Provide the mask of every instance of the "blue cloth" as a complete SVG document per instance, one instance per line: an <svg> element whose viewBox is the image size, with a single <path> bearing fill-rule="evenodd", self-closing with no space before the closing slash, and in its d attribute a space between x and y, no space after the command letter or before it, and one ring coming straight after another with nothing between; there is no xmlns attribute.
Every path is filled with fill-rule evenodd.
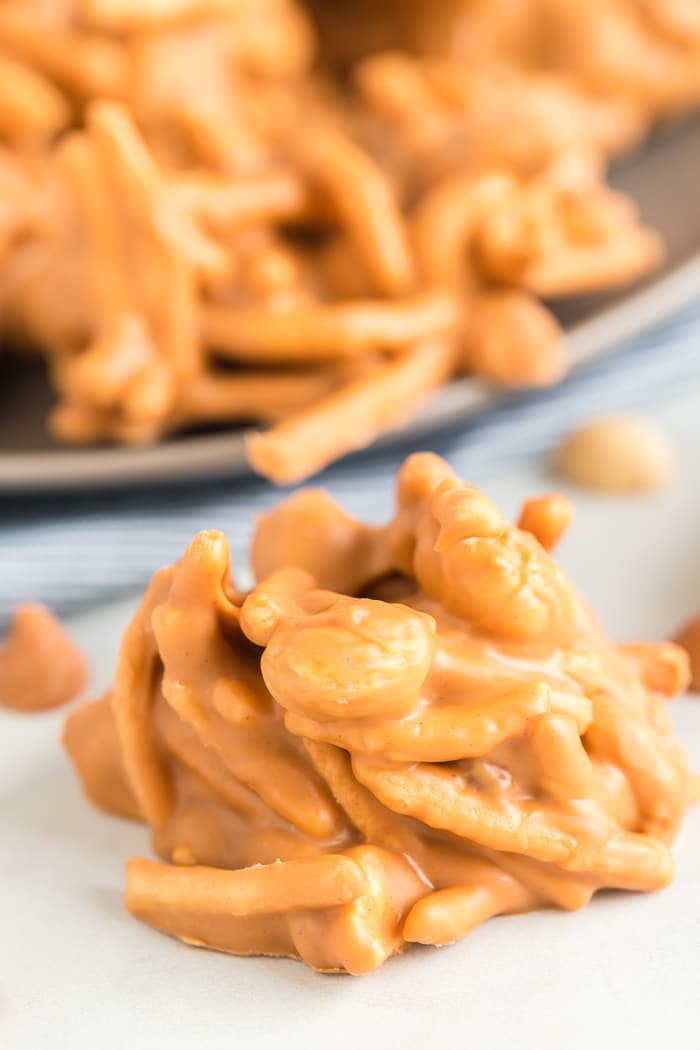
<svg viewBox="0 0 700 1050"><path fill-rule="evenodd" d="M236 567L243 565L255 516L279 500L282 493L260 480L250 479L108 494L6 499L0 508L0 626L17 601L39 599L63 614L139 589L158 566L176 560L196 530L216 527L229 535ZM484 485L492 471L521 456L542 453L575 424L604 413L645 407L686 384L700 380L700 306L576 375L557 388L518 399L421 442L447 458L461 475ZM404 455L414 449L404 444L387 450L359 454L331 468L318 480L353 513L369 521L381 521L391 513L393 478Z"/></svg>

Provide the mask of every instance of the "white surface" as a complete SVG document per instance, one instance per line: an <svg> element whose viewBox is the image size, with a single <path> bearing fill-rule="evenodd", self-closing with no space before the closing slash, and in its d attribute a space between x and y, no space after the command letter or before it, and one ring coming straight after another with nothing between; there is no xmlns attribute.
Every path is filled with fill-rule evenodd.
<svg viewBox="0 0 700 1050"><path fill-rule="evenodd" d="M234 958L185 947L130 919L121 906L123 863L130 854L148 852L147 832L137 825L104 816L85 803L58 741L63 714L41 717L0 716L0 862L3 882L0 897L0 1046L9 1050L115 1048L134 1050L247 1047L415 1047L423 1042L498 1048L508 1043L518 1050L620 1048L686 1050L700 1045L700 810L691 814L676 847L678 875L671 889L654 896L606 894L575 915L552 911L493 920L453 948L412 951L364 979L319 976L292 961ZM649 498L617 499L577 495L578 519L561 552L562 561L618 639L661 637L700 603L700 490L697 461L700 444L700 395L659 407L657 415L683 448L683 476L670 492ZM117 640L133 603L122 603L74 621L74 630L93 661L97 690L109 681ZM533 467L494 479L485 487L510 514L525 495L552 487L551 479ZM675 703L678 730L700 770L700 700Z"/></svg>

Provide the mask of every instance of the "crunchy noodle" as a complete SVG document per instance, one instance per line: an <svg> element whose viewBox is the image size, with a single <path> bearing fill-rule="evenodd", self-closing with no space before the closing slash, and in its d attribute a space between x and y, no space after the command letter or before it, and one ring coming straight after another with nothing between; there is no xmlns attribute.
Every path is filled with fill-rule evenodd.
<svg viewBox="0 0 700 1050"><path fill-rule="evenodd" d="M83 658L58 620L45 606L27 603L17 607L13 614L7 636L0 645L0 705L20 711L44 710L60 706L74 699L87 684L87 668Z"/></svg>

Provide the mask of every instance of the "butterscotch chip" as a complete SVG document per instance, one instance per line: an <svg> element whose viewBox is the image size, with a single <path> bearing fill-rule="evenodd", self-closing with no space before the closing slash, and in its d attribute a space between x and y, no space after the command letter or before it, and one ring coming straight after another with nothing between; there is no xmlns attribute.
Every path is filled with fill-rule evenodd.
<svg viewBox="0 0 700 1050"><path fill-rule="evenodd" d="M11 620L10 631L0 650L0 704L21 711L31 711L49 709L69 702L84 688L87 678L87 669L83 658L57 618L44 605L26 604L18 607Z"/></svg>
<svg viewBox="0 0 700 1050"><path fill-rule="evenodd" d="M618 416L599 420L570 433L556 451L553 463L556 473L570 481L589 488L614 492L655 491L670 483L677 470L675 452L668 438L656 425L642 418L630 416Z"/></svg>
<svg viewBox="0 0 700 1050"><path fill-rule="evenodd" d="M690 660L690 689L694 692L700 693L700 613L694 618L688 622L675 637L676 644L686 651Z"/></svg>

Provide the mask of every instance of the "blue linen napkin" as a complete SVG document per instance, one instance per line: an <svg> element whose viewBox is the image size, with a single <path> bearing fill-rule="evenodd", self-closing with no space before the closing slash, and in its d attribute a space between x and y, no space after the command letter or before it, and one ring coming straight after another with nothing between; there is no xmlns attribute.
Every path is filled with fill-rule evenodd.
<svg viewBox="0 0 700 1050"><path fill-rule="evenodd" d="M0 508L0 629L16 602L39 599L63 615L139 589L157 567L177 559L194 533L203 528L221 528L229 537L236 567L243 565L255 516L280 500L282 493L260 479L210 482L140 491L33 498L25 496L5 500ZM606 413L645 407L681 386L700 380L700 303L695 308L576 375L557 388L524 397L467 421L463 426L442 431L419 444L445 456L463 477L484 484L493 470L518 457L540 453L550 447L562 433L586 419ZM415 448L404 443L388 449L358 454L332 467L314 482L326 487L349 511L369 521L382 522L392 511L394 476L403 457Z"/></svg>

